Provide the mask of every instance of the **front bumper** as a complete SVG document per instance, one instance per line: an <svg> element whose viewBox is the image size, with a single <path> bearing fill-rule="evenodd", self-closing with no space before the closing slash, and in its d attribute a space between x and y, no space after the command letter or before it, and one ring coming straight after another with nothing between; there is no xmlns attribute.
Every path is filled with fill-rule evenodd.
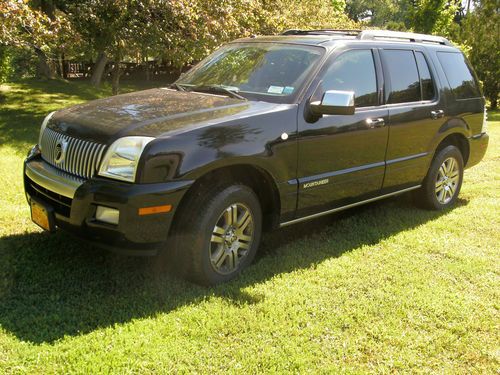
<svg viewBox="0 0 500 375"><path fill-rule="evenodd" d="M24 185L28 201L35 197L54 209L56 226L94 243L120 253L132 255L155 255L161 246L166 242L176 209L192 181L182 181L152 184L132 184L101 178L82 180L57 169L42 160L39 154L29 155L24 164ZM119 210L119 221L117 225L109 224L96 219L97 205ZM167 205L172 205L172 210L167 213L161 213L139 216L139 208Z"/></svg>
<svg viewBox="0 0 500 375"><path fill-rule="evenodd" d="M488 145L489 141L489 135L484 132L469 138L469 148L470 146L469 158L466 165L466 168L469 168L479 163L483 158L487 150Z"/></svg>

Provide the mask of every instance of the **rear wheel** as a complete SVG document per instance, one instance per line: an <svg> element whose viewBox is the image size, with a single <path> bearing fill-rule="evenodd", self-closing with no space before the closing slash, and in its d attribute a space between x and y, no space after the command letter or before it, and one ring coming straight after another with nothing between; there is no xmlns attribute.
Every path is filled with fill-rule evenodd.
<svg viewBox="0 0 500 375"><path fill-rule="evenodd" d="M173 232L174 260L178 272L184 277L192 281L205 285L211 285L231 280L238 276L253 260L260 242L262 227L262 213L259 201L254 192L245 185L233 185L231 186L216 186L210 189L202 189L191 196L187 204L182 208Z"/></svg>
<svg viewBox="0 0 500 375"><path fill-rule="evenodd" d="M461 152L457 147L450 145L439 151L433 161L421 188L415 193L415 199L417 204L427 209L440 210L447 208L453 205L456 201L460 191L463 179L463 158Z"/></svg>

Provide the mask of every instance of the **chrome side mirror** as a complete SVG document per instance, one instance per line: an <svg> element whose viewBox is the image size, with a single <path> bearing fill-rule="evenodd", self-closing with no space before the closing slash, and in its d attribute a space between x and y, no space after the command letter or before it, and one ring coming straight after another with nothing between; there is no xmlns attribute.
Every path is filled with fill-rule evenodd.
<svg viewBox="0 0 500 375"><path fill-rule="evenodd" d="M355 96L354 92L350 91L329 90L324 93L321 101L310 102L310 109L312 113L317 116L328 115L353 115L355 112Z"/></svg>

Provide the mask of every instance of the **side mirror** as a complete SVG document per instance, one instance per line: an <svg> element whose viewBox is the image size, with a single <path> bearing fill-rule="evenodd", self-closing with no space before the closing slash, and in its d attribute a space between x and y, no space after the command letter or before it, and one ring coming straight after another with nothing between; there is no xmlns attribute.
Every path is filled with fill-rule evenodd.
<svg viewBox="0 0 500 375"><path fill-rule="evenodd" d="M354 92L350 91L329 90L324 93L321 101L310 102L309 106L312 113L317 116L328 115L353 115L355 112L355 96Z"/></svg>

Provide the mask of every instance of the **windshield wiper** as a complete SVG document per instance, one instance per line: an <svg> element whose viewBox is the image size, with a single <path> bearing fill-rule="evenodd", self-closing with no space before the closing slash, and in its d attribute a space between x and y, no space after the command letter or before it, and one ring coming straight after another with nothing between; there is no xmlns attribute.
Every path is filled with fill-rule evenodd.
<svg viewBox="0 0 500 375"><path fill-rule="evenodd" d="M177 83L172 83L170 86L170 88L173 88L177 90L178 91L187 91L186 88L181 85Z"/></svg>
<svg viewBox="0 0 500 375"><path fill-rule="evenodd" d="M224 94L231 97L242 100L247 100L246 98L240 95L235 91L230 89L223 86L215 85L201 85L199 86L194 86L190 87L190 91L194 91L211 93L215 93Z"/></svg>

